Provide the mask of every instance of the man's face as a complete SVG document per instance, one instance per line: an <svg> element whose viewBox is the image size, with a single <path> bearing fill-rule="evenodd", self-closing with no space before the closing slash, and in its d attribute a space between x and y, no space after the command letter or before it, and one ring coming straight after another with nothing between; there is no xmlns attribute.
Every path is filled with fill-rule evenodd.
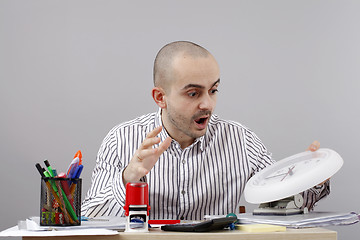
<svg viewBox="0 0 360 240"><path fill-rule="evenodd" d="M175 58L173 62L173 72L169 87L165 95L166 107L163 111L163 120L165 127L171 136L176 140L184 147L189 145L197 138L205 134L210 117L216 105L216 101L217 89L220 81L219 76L219 68L217 62L212 56L195 58L182 55Z"/></svg>

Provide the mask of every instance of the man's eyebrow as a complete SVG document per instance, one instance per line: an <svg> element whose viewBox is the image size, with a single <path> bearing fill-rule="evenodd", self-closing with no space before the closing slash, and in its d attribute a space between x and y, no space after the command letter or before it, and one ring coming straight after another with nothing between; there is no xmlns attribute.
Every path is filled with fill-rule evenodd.
<svg viewBox="0 0 360 240"><path fill-rule="evenodd" d="M220 77L217 81L216 80L212 86L213 87L218 84L220 83Z"/></svg>
<svg viewBox="0 0 360 240"><path fill-rule="evenodd" d="M190 84L186 85L183 89L184 90L191 88L194 88L205 89L205 86L197 84ZM218 84L219 82L220 84L220 77L218 80L214 82L211 88Z"/></svg>

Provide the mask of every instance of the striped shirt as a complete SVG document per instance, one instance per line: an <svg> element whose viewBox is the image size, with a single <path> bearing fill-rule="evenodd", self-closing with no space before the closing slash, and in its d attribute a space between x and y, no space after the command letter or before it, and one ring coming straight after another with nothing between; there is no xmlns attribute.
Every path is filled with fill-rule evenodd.
<svg viewBox="0 0 360 240"><path fill-rule="evenodd" d="M248 179L256 172L273 163L271 155L257 136L249 129L236 122L223 120L216 115L212 115L205 135L195 140L193 144L183 150L174 139L166 151L162 154L153 168L146 177L149 185L149 203L151 207L150 218L157 219L202 219L204 215L222 215L235 212ZM125 192L125 187L122 181L122 173L148 133L162 124L161 117L161 109L157 112L145 115L116 126L106 136L99 150L95 168L93 172L91 186L82 205L82 216L124 216ZM304 205L311 208L316 201L328 194L328 185L312 189L302 194L306 197ZM159 136L162 141L169 136L164 127Z"/></svg>

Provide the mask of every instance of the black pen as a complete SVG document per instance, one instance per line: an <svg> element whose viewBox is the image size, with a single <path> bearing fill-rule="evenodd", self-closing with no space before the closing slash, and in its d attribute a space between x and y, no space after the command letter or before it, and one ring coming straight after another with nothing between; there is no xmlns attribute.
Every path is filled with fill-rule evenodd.
<svg viewBox="0 0 360 240"><path fill-rule="evenodd" d="M48 161L49 160L44 160L44 162L49 172L51 177L55 177L54 173L51 166Z"/></svg>

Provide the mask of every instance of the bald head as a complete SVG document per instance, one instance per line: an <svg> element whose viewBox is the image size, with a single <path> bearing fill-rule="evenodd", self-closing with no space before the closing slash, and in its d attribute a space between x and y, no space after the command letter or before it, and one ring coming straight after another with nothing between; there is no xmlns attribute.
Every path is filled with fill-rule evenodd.
<svg viewBox="0 0 360 240"><path fill-rule="evenodd" d="M204 48L194 43L185 41L179 41L173 42L168 44L161 48L156 57L154 63L153 78L155 87L161 87L166 89L169 83L172 78L173 68L173 62L176 57L181 56L188 56L194 58L206 58L212 55Z"/></svg>

